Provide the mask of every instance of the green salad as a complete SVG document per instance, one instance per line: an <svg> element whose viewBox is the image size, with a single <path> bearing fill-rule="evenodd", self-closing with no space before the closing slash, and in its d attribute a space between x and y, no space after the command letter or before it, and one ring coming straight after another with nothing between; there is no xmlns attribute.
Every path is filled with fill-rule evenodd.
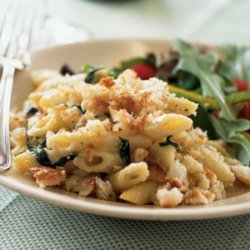
<svg viewBox="0 0 250 250"><path fill-rule="evenodd" d="M154 77L161 79L168 82L169 91L180 97L184 97L199 104L197 115L192 118L194 122L194 127L199 127L207 132L210 139L221 139L226 142L235 149L237 158L244 164L249 166L250 160L250 59L250 49L245 47L239 47L230 45L214 47L194 45L181 40L174 40L171 45L171 52L165 57L153 53L149 53L143 57L130 58L119 63L119 65L110 69L98 66L86 65L82 67L81 71L87 74L85 81L91 84L97 83L101 76L108 75L115 78L123 71L127 69L133 69L141 79L145 80ZM67 67L65 71L67 74Z"/></svg>

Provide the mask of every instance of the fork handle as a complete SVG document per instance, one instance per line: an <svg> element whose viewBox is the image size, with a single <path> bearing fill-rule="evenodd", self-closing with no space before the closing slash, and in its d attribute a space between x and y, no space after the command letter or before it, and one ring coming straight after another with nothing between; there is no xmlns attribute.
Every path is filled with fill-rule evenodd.
<svg viewBox="0 0 250 250"><path fill-rule="evenodd" d="M15 66L14 66L10 64L5 64L4 63L3 68L2 76L0 84L0 173L5 171L9 169L10 168L11 158L10 146L9 135L9 126L10 108L10 104L12 89L14 74L15 70Z"/></svg>

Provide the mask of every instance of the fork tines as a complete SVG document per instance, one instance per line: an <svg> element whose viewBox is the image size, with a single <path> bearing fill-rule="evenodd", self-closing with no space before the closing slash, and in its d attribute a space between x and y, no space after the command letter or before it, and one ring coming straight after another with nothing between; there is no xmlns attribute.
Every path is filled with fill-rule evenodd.
<svg viewBox="0 0 250 250"><path fill-rule="evenodd" d="M0 57L5 57L11 59L16 59L20 61L25 65L29 64L29 52L31 48L32 32L32 27L34 22L35 14L34 10L31 8L27 8L27 6L18 4L14 4L14 2L12 2L7 9L1 24L0 33Z"/></svg>

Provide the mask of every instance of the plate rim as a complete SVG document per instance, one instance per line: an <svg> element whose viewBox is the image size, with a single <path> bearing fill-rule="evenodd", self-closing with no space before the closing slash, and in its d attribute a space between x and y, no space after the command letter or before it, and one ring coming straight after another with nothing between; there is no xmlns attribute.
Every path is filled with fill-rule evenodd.
<svg viewBox="0 0 250 250"><path fill-rule="evenodd" d="M72 196L58 193L45 189L28 185L24 183L20 182L15 183L15 180L4 174L0 175L0 185L27 196L50 204L88 213L90 214L101 215L111 217L131 219L152 220L188 220L207 219L228 217L246 214L250 214L250 200L235 204L221 205L213 207L206 206L194 207L194 206L182 208L157 208L149 207L123 206L119 205L117 201L115 206L113 202L106 202L110 204L103 204L96 199L92 201L85 198L78 199ZM147 38L133 37L129 38L124 38L95 39L76 43L59 45L35 51L32 53L32 57L37 56L41 53L47 53L56 49L60 50L72 47L76 47L88 44L95 44L123 42L140 42L144 43L151 42L170 42L174 38ZM68 199L73 202L72 203L68 203ZM39 189L40 192L35 192Z"/></svg>
<svg viewBox="0 0 250 250"><path fill-rule="evenodd" d="M15 181L4 175L0 175L0 184L3 186L21 194L49 204L58 206L91 214L128 219L151 220L189 220L212 219L217 218L230 217L239 215L250 214L250 201L243 202L229 205L220 205L215 207L203 206L196 207L192 206L188 207L167 208L147 207L138 207L135 205L129 206L121 206L119 202L104 202L108 204L103 204L100 200L93 198L76 197L51 191L48 189L42 189L38 187L26 185L22 182L12 183Z"/></svg>

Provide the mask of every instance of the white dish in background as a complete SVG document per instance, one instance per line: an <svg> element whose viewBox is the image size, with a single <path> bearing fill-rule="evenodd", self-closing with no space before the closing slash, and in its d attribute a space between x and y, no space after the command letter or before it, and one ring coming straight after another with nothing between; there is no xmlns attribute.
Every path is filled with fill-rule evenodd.
<svg viewBox="0 0 250 250"><path fill-rule="evenodd" d="M34 180L26 176L11 171L0 176L0 184L6 187L36 199L47 202L51 204L90 213L101 215L123 218L158 220L185 220L215 218L245 214L250 212L250 189L244 189L240 188L233 190L227 198L223 200L217 201L205 206L191 206L172 208L159 208L151 206L139 206L122 203L103 201L91 198L83 198L73 194L70 194L57 188L41 189L35 184ZM90 41L87 42L61 46L38 51L33 54L32 66L31 69L50 69L59 70L61 65L68 62L74 69L78 69L82 65L86 63L110 66L116 65L119 61L136 56L142 56L149 52L151 52L167 54L169 49L169 42L165 40L131 39L120 39L116 40ZM20 72L16 74L12 98L12 107L16 108L20 106L32 88L27 72Z"/></svg>

